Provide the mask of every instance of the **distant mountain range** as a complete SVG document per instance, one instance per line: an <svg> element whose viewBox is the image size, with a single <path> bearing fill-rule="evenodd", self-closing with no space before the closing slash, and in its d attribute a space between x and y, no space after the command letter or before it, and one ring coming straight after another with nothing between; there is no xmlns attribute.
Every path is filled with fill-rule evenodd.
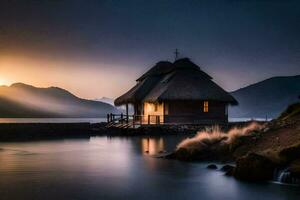
<svg viewBox="0 0 300 200"><path fill-rule="evenodd" d="M230 93L235 97L240 105L229 108L229 117L265 118L266 116L269 118L274 118L278 116L289 104L299 101L298 97L300 96L300 75L295 76L277 77L270 78L260 82L251 85L237 90Z"/></svg>
<svg viewBox="0 0 300 200"><path fill-rule="evenodd" d="M57 87L39 88L21 83L16 83L9 86L0 86L0 117L38 117L105 117L107 113L116 113L125 112L123 107L117 108L113 106L113 99L105 97L93 100L88 100L79 98L67 91ZM300 75L295 76L275 77L259 82L232 92L231 93L238 101L240 105L236 106L230 107L229 112L229 117L235 117L239 118L243 117L248 118L275 118L290 104L299 101L298 97L300 96ZM132 113L132 109L130 106L130 113Z"/></svg>
<svg viewBox="0 0 300 200"><path fill-rule="evenodd" d="M107 113L115 113L119 111L116 108L110 104L97 101L88 100L79 98L67 91L63 89L56 87L43 88L39 88L21 83L16 83L9 86L0 86L0 117L105 117Z"/></svg>

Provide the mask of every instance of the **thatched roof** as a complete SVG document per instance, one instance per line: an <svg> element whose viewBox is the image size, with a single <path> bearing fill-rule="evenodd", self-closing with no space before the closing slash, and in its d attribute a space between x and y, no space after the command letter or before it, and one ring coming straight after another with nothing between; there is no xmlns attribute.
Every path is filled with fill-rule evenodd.
<svg viewBox="0 0 300 200"><path fill-rule="evenodd" d="M173 64L171 62L167 61L161 61L157 63L155 63L157 64L145 73L139 78L135 81L141 81L147 77L152 76L158 76L166 74L170 72L173 68Z"/></svg>
<svg viewBox="0 0 300 200"><path fill-rule="evenodd" d="M192 69L197 71L200 72L199 76L202 76L209 79L213 79L213 78L201 70L199 66L198 66L192 62L188 58L184 58L182 59L176 60L174 63L174 69L189 69L193 70Z"/></svg>
<svg viewBox="0 0 300 200"><path fill-rule="evenodd" d="M232 96L211 80L213 78L204 72L195 64L185 57L176 61L173 64L169 62L160 62L158 63L137 80L137 85L126 93L115 100L115 105L121 105L127 103L132 103L144 101L154 102L157 101L184 100L211 100L220 101L236 105L238 102Z"/></svg>
<svg viewBox="0 0 300 200"><path fill-rule="evenodd" d="M173 68L173 64L171 62L165 61L161 61L157 63L156 64L156 65L149 70L139 78L137 79L137 83L134 87L124 94L115 100L115 105L120 105L128 103L133 103L143 101L143 99L159 81L162 77L163 76L170 72Z"/></svg>
<svg viewBox="0 0 300 200"><path fill-rule="evenodd" d="M133 103L143 101L144 97L147 95L160 79L160 77L146 77L148 78L144 79L136 84L136 85L127 92L115 100L115 105L120 105L128 103Z"/></svg>

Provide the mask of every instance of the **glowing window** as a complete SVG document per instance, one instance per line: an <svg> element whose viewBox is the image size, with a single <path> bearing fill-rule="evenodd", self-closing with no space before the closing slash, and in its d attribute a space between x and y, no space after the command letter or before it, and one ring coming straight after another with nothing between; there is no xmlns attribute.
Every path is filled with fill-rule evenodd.
<svg viewBox="0 0 300 200"><path fill-rule="evenodd" d="M209 108L208 101L204 101L203 108L203 112L208 112Z"/></svg>

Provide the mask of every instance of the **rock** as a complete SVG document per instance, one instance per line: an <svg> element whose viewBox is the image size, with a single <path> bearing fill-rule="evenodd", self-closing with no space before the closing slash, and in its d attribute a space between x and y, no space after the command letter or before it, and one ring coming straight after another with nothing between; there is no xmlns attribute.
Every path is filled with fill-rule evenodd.
<svg viewBox="0 0 300 200"><path fill-rule="evenodd" d="M172 153L169 153L164 156L163 157L163 158L168 159L176 159L175 153L174 152L170 152Z"/></svg>
<svg viewBox="0 0 300 200"><path fill-rule="evenodd" d="M279 156L286 162L290 162L296 159L299 159L300 151L300 143L298 143L296 144L283 149L279 152Z"/></svg>
<svg viewBox="0 0 300 200"><path fill-rule="evenodd" d="M235 167L231 165L225 165L219 170L225 172L225 175L228 176L233 176L233 174Z"/></svg>
<svg viewBox="0 0 300 200"><path fill-rule="evenodd" d="M218 167L214 164L209 164L207 167L207 169L218 169Z"/></svg>
<svg viewBox="0 0 300 200"><path fill-rule="evenodd" d="M235 168L234 166L230 165L224 165L223 168L222 166L220 170L224 172L227 172Z"/></svg>
<svg viewBox="0 0 300 200"><path fill-rule="evenodd" d="M198 141L194 143L192 143L185 147L181 147L177 149L174 153L174 157L179 160L186 161L207 161L224 160L228 160L232 157L230 157L228 145L223 142L224 138L219 138L221 139L209 140L209 139Z"/></svg>
<svg viewBox="0 0 300 200"><path fill-rule="evenodd" d="M254 181L271 180L273 177L273 172L276 166L275 165L271 160L265 157L258 154L252 153L237 159L236 163L236 167L234 170L233 175L238 179L252 181Z"/></svg>
<svg viewBox="0 0 300 200"><path fill-rule="evenodd" d="M189 150L184 148L180 148L175 151L173 157L179 160L186 161L206 160L209 157L210 153L210 152L206 151L208 150L200 151L195 150L191 151Z"/></svg>
<svg viewBox="0 0 300 200"><path fill-rule="evenodd" d="M234 176L235 167L233 167L233 168L228 170L225 174L225 176Z"/></svg>
<svg viewBox="0 0 300 200"><path fill-rule="evenodd" d="M291 163L290 168L291 175L296 178L300 179L300 159L298 160L296 160Z"/></svg>

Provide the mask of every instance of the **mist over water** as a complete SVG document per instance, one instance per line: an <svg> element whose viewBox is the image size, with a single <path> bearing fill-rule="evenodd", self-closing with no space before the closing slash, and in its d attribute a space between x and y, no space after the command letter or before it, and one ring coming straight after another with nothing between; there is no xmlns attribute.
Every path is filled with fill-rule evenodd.
<svg viewBox="0 0 300 200"><path fill-rule="evenodd" d="M0 192L1 200L30 199L108 199L197 199L207 200L218 199L246 200L261 199L273 200L290 199L298 199L300 192L298 187L285 186L268 183L252 183L240 182L230 177L223 176L223 172L205 169L208 163L188 163L172 160L159 159L152 156L163 150L170 151L175 149L177 144L187 136L168 136L164 137L96 137L88 139L45 141L8 143L0 143Z"/></svg>
<svg viewBox="0 0 300 200"><path fill-rule="evenodd" d="M63 89L55 87L43 88L38 88L28 85L21 83L16 83L8 87L6 86L0 86L0 116L21 117L105 117L107 113L114 112L118 112L116 108L111 105L101 102L87 100L79 98L75 96L69 92Z"/></svg>
<svg viewBox="0 0 300 200"><path fill-rule="evenodd" d="M58 113L62 114L68 112L71 108L72 110L72 105L67 105L67 101L63 105L59 100L61 99L56 99L46 94L36 94L29 89L25 89L22 87L3 87L2 85L2 90L0 90L0 93L1 97L13 102L23 105L23 106L42 111L49 112Z"/></svg>

